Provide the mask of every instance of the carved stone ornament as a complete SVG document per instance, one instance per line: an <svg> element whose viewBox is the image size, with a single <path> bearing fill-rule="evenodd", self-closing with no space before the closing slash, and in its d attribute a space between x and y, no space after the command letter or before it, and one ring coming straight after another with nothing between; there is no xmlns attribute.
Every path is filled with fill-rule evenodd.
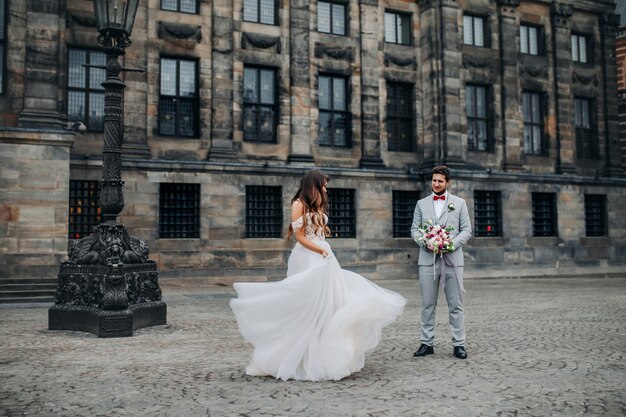
<svg viewBox="0 0 626 417"><path fill-rule="evenodd" d="M532 77L542 77L544 78L548 76L548 65L541 65L543 66L536 65L524 64L522 63L520 67L520 74L526 74Z"/></svg>
<svg viewBox="0 0 626 417"><path fill-rule="evenodd" d="M612 13L605 13L601 15L601 29L605 34L615 36L619 28L620 24L620 16Z"/></svg>
<svg viewBox="0 0 626 417"><path fill-rule="evenodd" d="M401 56L397 56L389 53L385 53L384 60L386 66L389 66L389 64L394 64L394 65L403 67L406 66L410 66L414 69L418 68L417 67L417 62L414 56L409 56L405 57Z"/></svg>
<svg viewBox="0 0 626 417"><path fill-rule="evenodd" d="M519 6L521 2L521 0L497 0L497 5L501 7L508 7L515 8Z"/></svg>
<svg viewBox="0 0 626 417"><path fill-rule="evenodd" d="M202 39L202 34L201 27L184 24L159 21L157 34L160 39L189 40L195 41L199 44Z"/></svg>
<svg viewBox="0 0 626 417"><path fill-rule="evenodd" d="M467 69L474 68L476 69L487 68L493 71L495 69L493 60L486 58L470 55L463 55L463 66Z"/></svg>
<svg viewBox="0 0 626 417"><path fill-rule="evenodd" d="M84 27L95 28L97 24L94 13L89 13L77 11L71 11L67 11L66 27L72 27L76 24Z"/></svg>
<svg viewBox="0 0 626 417"><path fill-rule="evenodd" d="M593 82L594 86L598 86L598 79L596 74L588 74L590 75L579 74L578 72L574 71L572 75L572 82L573 84L580 83L586 85L587 85Z"/></svg>
<svg viewBox="0 0 626 417"><path fill-rule="evenodd" d="M249 45L262 49L267 49L275 46L277 53L281 53L281 44L279 36L273 36L243 32L241 40L241 49L248 49Z"/></svg>
<svg viewBox="0 0 626 417"><path fill-rule="evenodd" d="M315 45L314 56L317 58L322 58L323 56L327 56L331 58L336 59L346 60L352 62L354 55L352 47L341 47L326 45L318 42L317 41Z"/></svg>
<svg viewBox="0 0 626 417"><path fill-rule="evenodd" d="M553 2L551 6L551 15L555 24L558 26L564 27L568 26L569 22L569 18L573 15L573 6L570 4L561 3L557 2Z"/></svg>
<svg viewBox="0 0 626 417"><path fill-rule="evenodd" d="M435 2L435 0L417 0L417 4L419 5L421 12L429 10L434 4Z"/></svg>

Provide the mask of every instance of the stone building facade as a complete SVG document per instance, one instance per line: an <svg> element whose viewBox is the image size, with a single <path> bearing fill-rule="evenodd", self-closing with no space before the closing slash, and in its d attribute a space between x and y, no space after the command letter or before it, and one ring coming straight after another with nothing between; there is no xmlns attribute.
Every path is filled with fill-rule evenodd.
<svg viewBox="0 0 626 417"><path fill-rule="evenodd" d="M466 276L609 274L621 271L626 263L626 221L619 210L626 197L625 149L620 146L615 48L618 25L613 1L481 0L141 0L124 66L147 71L126 73L124 151L125 207L120 219L132 234L147 241L163 277L199 276L225 280L278 278L284 274L291 243L284 239L292 196L304 171L317 167L330 174L332 244L342 265L373 278L417 277L417 249L407 233L415 200L429 193L429 171L437 162L451 166L454 177L452 192L467 199L475 233L466 250ZM80 65L101 63L91 2L86 0L4 1L2 92L0 99L0 220L0 278L7 286L55 277L69 240L84 235L97 219L97 181L100 177L102 141L102 74L95 68ZM87 131L78 133L65 129L82 121Z"/></svg>

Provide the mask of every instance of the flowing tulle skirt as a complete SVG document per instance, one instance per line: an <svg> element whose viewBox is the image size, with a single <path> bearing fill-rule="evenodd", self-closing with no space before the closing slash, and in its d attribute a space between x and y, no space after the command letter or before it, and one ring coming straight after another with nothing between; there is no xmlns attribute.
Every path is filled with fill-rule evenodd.
<svg viewBox="0 0 626 417"><path fill-rule="evenodd" d="M296 243L289 260L288 275L283 281L259 283L237 283L233 285L239 297L230 302L242 336L255 347L252 358L246 369L248 375L268 375L285 380L289 379L314 381L325 380L339 380L362 369L366 354L374 350L380 340L382 328L396 320L403 310L406 300L397 293L382 288L358 274L342 269L334 256L324 258Z"/></svg>

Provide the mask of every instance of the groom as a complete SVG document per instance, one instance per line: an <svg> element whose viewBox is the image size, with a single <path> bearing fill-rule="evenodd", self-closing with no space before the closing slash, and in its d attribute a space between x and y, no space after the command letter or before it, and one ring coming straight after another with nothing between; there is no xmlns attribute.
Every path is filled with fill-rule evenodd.
<svg viewBox="0 0 626 417"><path fill-rule="evenodd" d="M450 170L445 166L435 166L432 170L431 188L434 192L427 197L419 200L415 208L411 232L412 239L417 240L419 226L431 220L433 224L438 224L444 227L452 227L450 234L454 247L453 251L434 258L433 254L420 247L418 264L419 268L419 280L422 300L421 321L421 345L413 356L417 357L434 354L433 344L435 335L435 314L440 280L442 280L449 311L449 321L452 333L453 355L461 359L466 359L464 313L462 300L463 282L463 258L462 247L469 239L472 233L469 215L466 203L462 198L452 195L447 191L450 181Z"/></svg>

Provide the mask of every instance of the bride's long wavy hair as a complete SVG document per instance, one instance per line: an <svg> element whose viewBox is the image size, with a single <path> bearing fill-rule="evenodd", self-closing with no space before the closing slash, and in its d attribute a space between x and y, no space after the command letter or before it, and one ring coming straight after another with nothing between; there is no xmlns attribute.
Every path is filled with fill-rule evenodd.
<svg viewBox="0 0 626 417"><path fill-rule="evenodd" d="M325 174L318 170L312 170L305 174L301 180L299 188L295 194L291 201L292 205L296 200L300 200L303 205L303 219L304 223L302 227L306 228L308 220L306 213L312 213L311 220L315 227L316 231L321 230L325 236L330 236L330 229L323 222L323 215L328 212L328 200L327 195L323 188L329 181L329 177ZM293 235L294 231L290 222L287 238L288 239Z"/></svg>

